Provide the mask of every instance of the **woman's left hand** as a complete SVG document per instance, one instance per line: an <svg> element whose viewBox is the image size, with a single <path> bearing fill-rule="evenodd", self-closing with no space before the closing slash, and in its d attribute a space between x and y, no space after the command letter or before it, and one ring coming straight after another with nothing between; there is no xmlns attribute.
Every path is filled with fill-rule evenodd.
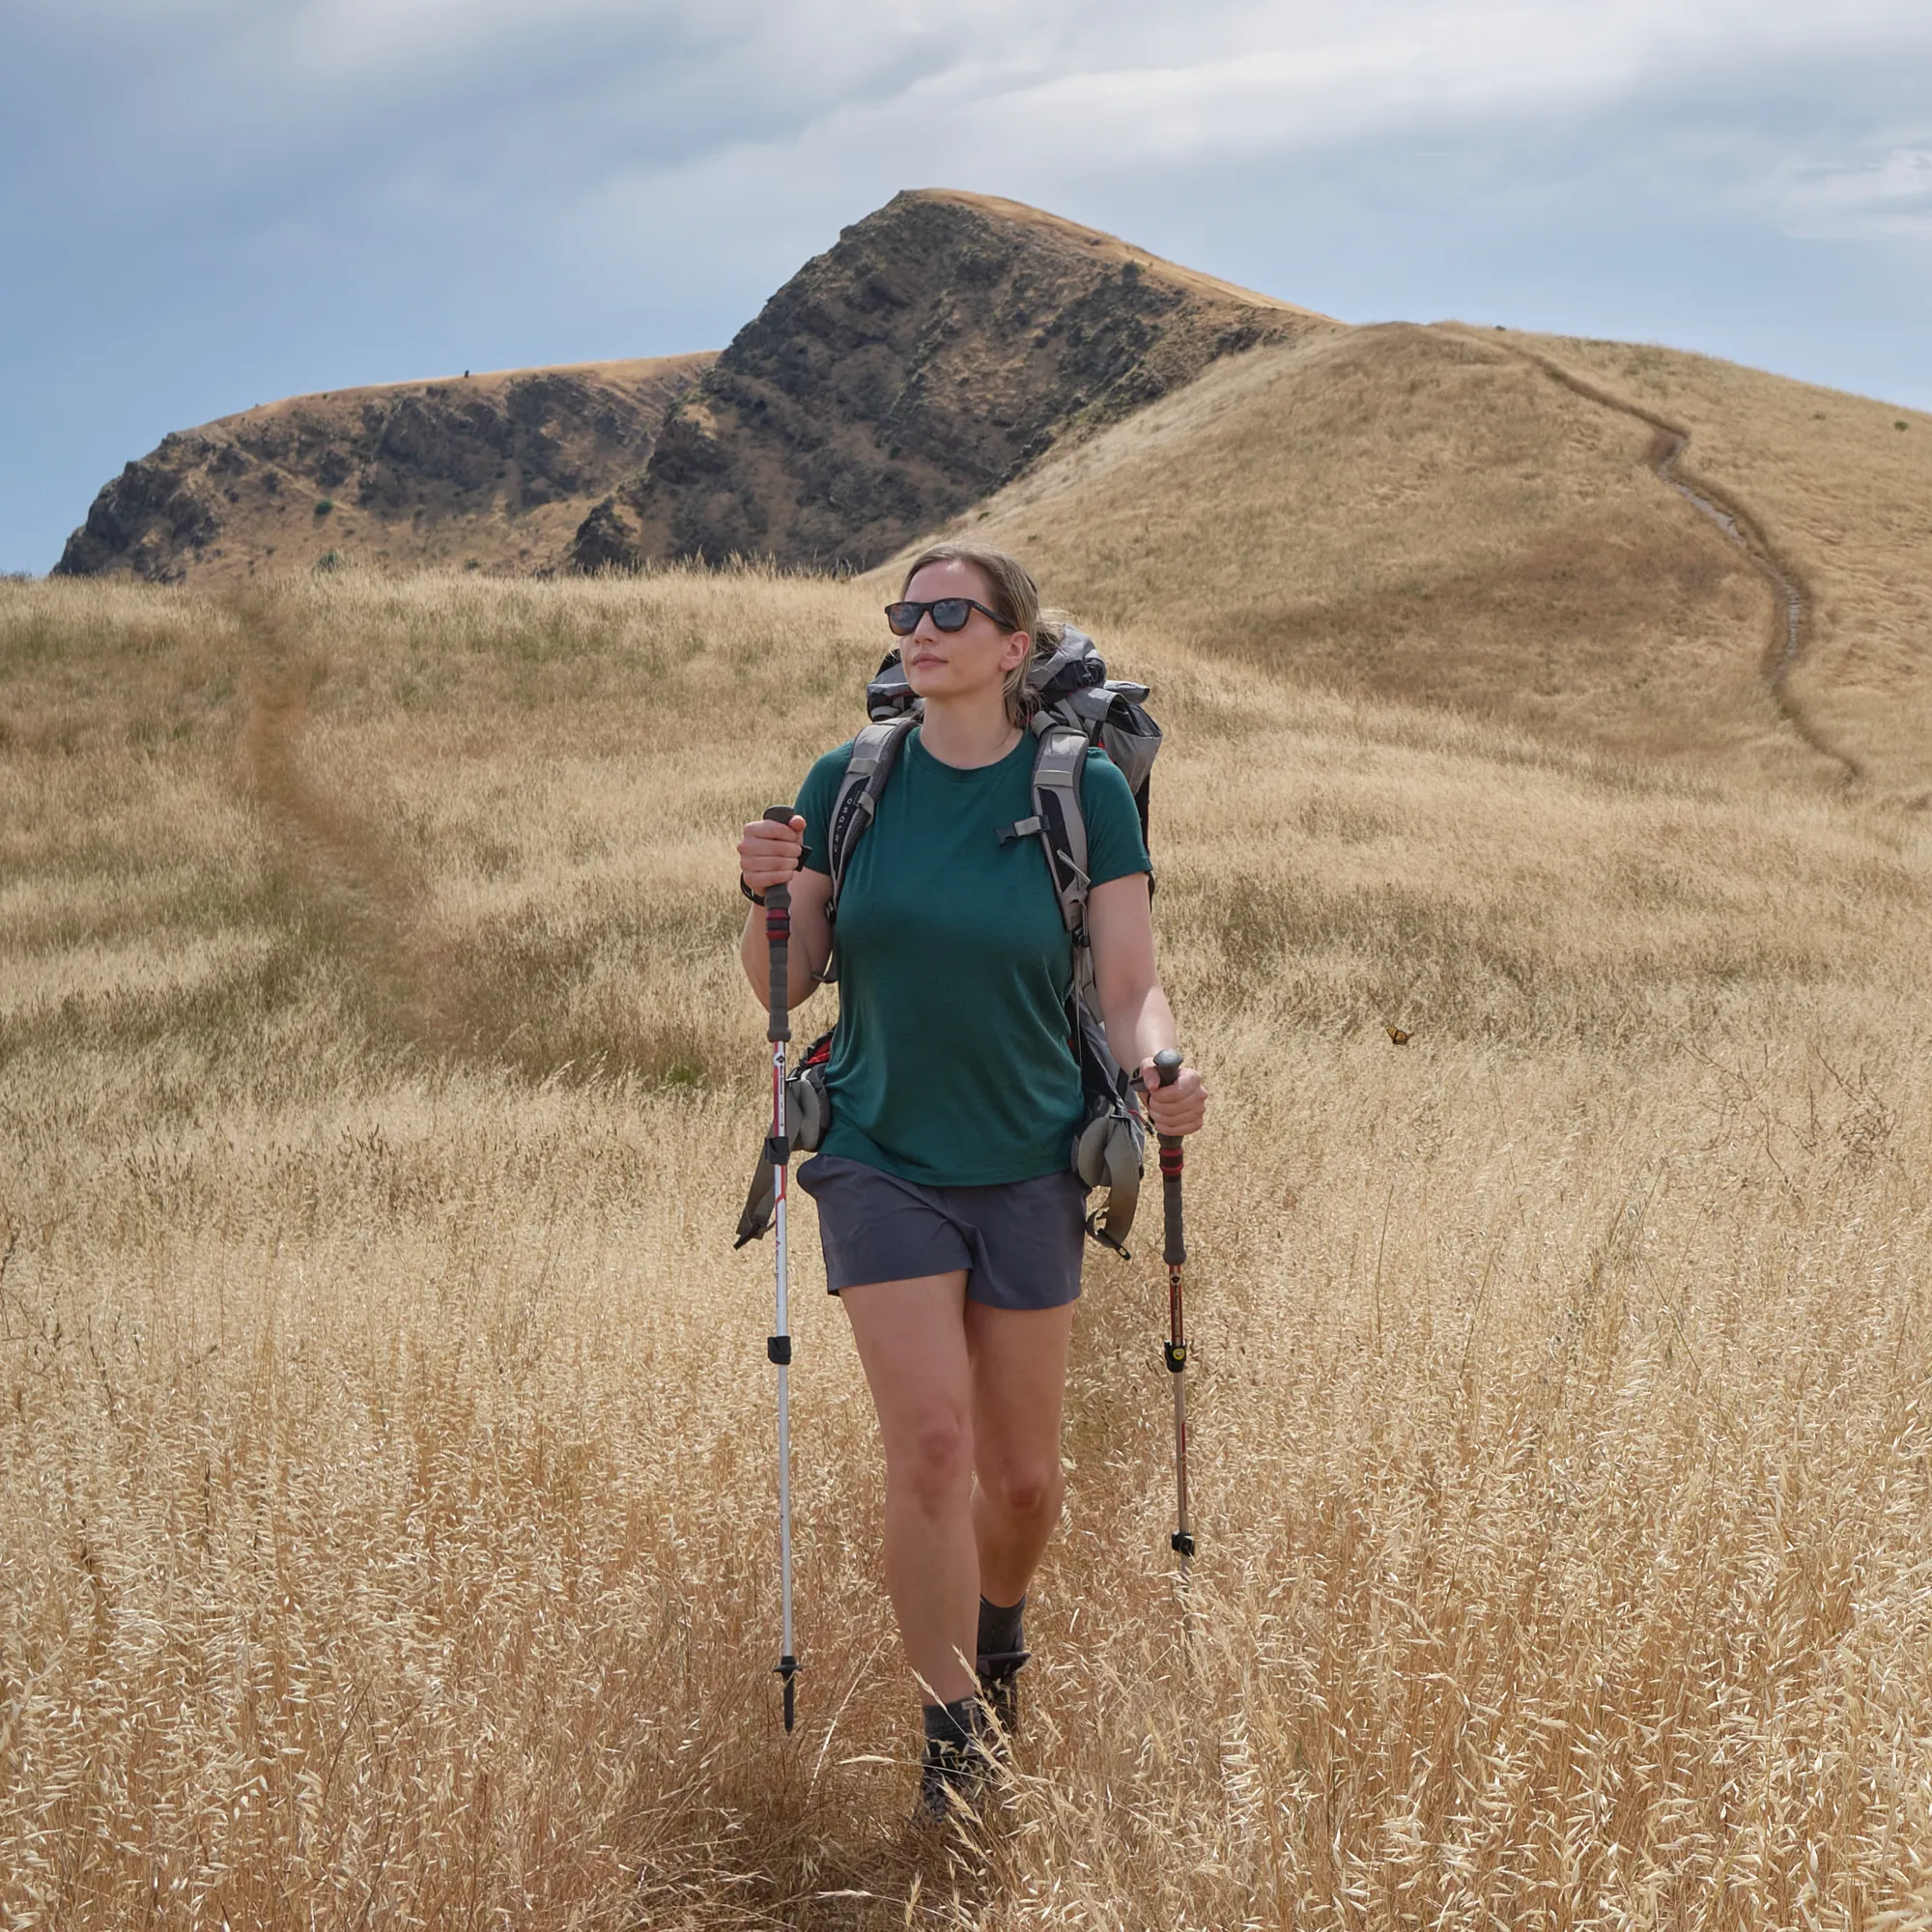
<svg viewBox="0 0 1932 1932"><path fill-rule="evenodd" d="M1171 1084L1160 1086L1158 1071L1151 1055L1139 1068L1139 1079L1144 1091L1144 1104L1154 1132L1180 1137L1198 1131L1204 1124L1208 1091L1198 1070L1183 1064Z"/></svg>

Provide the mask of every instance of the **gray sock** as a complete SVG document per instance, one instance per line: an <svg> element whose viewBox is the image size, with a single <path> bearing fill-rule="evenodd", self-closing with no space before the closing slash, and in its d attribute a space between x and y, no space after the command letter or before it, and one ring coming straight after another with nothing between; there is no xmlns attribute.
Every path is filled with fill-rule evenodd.
<svg viewBox="0 0 1932 1932"><path fill-rule="evenodd" d="M1024 1594L1017 1604L1008 1606L995 1605L981 1596L979 1612L978 1652L980 1657L1010 1655L1024 1650L1022 1620L1026 1600Z"/></svg>

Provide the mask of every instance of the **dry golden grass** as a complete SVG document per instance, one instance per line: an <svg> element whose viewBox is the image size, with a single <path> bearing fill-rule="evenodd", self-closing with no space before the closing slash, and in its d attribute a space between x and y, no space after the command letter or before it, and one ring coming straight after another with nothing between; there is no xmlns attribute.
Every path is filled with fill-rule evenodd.
<svg viewBox="0 0 1932 1932"><path fill-rule="evenodd" d="M0 1909L15 1926L1878 1926L1932 1913L1932 1462L1925 817L1815 783L1629 762L1416 707L1315 694L1146 628L1118 640L1174 735L1157 779L1158 920L1174 1003L1218 1099L1189 1162L1199 1560L1186 1644L1165 1543L1172 1503L1157 1263L1093 1262L1069 1396L1070 1517L1039 1577L1030 1728L985 1847L954 1861L901 1842L916 1726L877 1575L879 1476L864 1388L802 1215L794 1300L802 1724L788 1746L778 1726L768 1252L728 1247L758 1123L761 1027L733 962L732 830L849 728L880 639L866 586L678 575L581 585L324 580L249 608L101 584L0 585Z"/></svg>
<svg viewBox="0 0 1932 1932"><path fill-rule="evenodd" d="M972 191L941 188L916 191L922 199L953 203L976 209L1009 225L1074 242L1091 251L1094 259L1116 268L1131 264L1159 282L1181 293L1265 310L1285 311L1341 327L1321 313L1155 256L1108 233L1090 228L1027 204Z"/></svg>

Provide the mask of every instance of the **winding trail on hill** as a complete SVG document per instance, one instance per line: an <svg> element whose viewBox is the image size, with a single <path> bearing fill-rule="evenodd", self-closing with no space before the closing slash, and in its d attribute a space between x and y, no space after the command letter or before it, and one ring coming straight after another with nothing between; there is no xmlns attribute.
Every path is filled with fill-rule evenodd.
<svg viewBox="0 0 1932 1932"><path fill-rule="evenodd" d="M1586 380L1541 352L1508 341L1498 346L1539 369L1552 381L1590 403L1622 413L1649 426L1654 434L1644 461L1653 473L1713 524L1769 583L1776 600L1778 621L1764 662L1764 682L1779 714L1810 748L1840 765L1851 781L1866 777L1862 761L1831 739L1806 714L1788 685L1810 639L1813 596L1802 574L1771 545L1756 518L1737 497L1684 469L1681 461L1691 440L1689 429Z"/></svg>

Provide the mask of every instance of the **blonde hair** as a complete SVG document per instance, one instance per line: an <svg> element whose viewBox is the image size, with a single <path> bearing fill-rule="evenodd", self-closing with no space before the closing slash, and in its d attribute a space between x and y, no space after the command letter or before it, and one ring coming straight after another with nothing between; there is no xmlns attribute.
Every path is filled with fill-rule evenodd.
<svg viewBox="0 0 1932 1932"><path fill-rule="evenodd" d="M1031 667L1050 659L1065 638L1065 618L1061 613L1042 611L1036 582L1026 566L1008 553L963 543L940 543L924 549L908 565L900 589L903 598L917 573L932 564L957 561L973 568L983 581L986 604L1010 629L1030 636L1031 653L1008 672L1002 690L1009 721L1017 727L1027 728L1037 707L1026 681Z"/></svg>

